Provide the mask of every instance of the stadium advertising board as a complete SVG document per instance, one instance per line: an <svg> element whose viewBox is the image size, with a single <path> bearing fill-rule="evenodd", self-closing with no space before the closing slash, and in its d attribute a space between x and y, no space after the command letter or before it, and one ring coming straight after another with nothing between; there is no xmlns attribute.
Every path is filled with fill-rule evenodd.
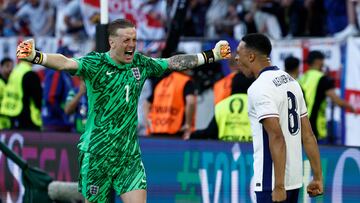
<svg viewBox="0 0 360 203"><path fill-rule="evenodd" d="M55 179L61 181L76 181L78 174L78 168L77 159L78 151L76 146L79 136L75 134L46 133L30 132L0 132L0 139L6 146L19 155L31 166L34 166L42 169ZM6 203L10 203L21 202L22 196L24 193L24 187L22 186L21 173L21 169L9 159L8 160L0 150L0 199Z"/></svg>
<svg viewBox="0 0 360 203"><path fill-rule="evenodd" d="M211 141L189 141L145 138L141 138L140 142L142 149L143 159L147 174L148 188L148 202L163 203L199 202L208 203L213 202L226 203L251 202L254 197L254 193L251 189L253 169L252 144L231 143ZM1 132L0 140L19 154L33 166L39 167L46 171L55 179L66 181L76 181L78 168L77 161L77 151L76 146L79 136L75 134L16 132ZM308 198L307 194L302 190L300 194L300 202L358 202L360 198L360 148L320 146L320 150L323 169L325 188L325 195L314 199ZM21 196L24 192L22 188L19 168L0 153L0 198L5 202L21 202ZM304 159L304 184L308 183L311 178L309 161ZM118 197L115 202L119 202Z"/></svg>

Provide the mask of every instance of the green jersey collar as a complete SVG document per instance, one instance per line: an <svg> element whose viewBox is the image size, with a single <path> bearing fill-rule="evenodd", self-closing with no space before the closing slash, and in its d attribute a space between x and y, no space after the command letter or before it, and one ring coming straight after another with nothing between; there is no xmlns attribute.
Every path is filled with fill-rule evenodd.
<svg viewBox="0 0 360 203"><path fill-rule="evenodd" d="M105 53L106 57L106 58L109 64L119 69L127 69L131 68L132 64L133 63L125 64L118 64L110 57L110 53L109 51Z"/></svg>

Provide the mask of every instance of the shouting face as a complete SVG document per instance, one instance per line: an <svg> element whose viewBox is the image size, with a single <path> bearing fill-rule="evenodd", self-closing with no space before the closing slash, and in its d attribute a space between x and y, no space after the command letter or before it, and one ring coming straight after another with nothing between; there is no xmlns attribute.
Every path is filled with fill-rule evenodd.
<svg viewBox="0 0 360 203"><path fill-rule="evenodd" d="M236 55L235 59L238 65L239 69L245 76L249 78L254 77L254 74L252 70L251 69L251 64L254 60L254 56L252 52L247 48L246 47L246 43L242 41L241 41L238 46L236 51Z"/></svg>
<svg viewBox="0 0 360 203"><path fill-rule="evenodd" d="M112 51L112 56L115 61L119 63L131 63L133 59L135 51L136 45L136 30L133 26L128 28L121 28L117 29L116 35L110 36L109 38L110 48L111 53Z"/></svg>

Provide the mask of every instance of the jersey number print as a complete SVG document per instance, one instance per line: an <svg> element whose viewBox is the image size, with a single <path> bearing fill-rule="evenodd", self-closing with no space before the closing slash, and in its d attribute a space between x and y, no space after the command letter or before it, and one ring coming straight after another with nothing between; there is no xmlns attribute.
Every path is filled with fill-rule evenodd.
<svg viewBox="0 0 360 203"><path fill-rule="evenodd" d="M295 96L292 92L288 91L287 90L288 104L288 128L290 133L295 136L298 133L299 129L299 116L297 112L297 105L296 101L297 101Z"/></svg>
<svg viewBox="0 0 360 203"><path fill-rule="evenodd" d="M126 102L129 102L129 98L130 86L128 85L125 86L126 94Z"/></svg>

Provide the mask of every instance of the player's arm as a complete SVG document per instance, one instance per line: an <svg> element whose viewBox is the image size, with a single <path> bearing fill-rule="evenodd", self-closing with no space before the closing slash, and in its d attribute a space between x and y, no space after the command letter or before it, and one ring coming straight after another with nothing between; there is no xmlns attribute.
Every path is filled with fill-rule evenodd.
<svg viewBox="0 0 360 203"><path fill-rule="evenodd" d="M302 140L305 152L310 162L311 167L313 172L313 181L308 185L307 190L310 196L314 196L321 195L323 192L323 185L322 172L320 159L320 155L315 135L313 133L310 122L307 116L303 116L301 119L301 132Z"/></svg>
<svg viewBox="0 0 360 203"><path fill-rule="evenodd" d="M148 130L149 128L150 134L153 132L152 127L152 123L150 117L149 119L149 115L151 110L152 103L146 99L145 100L143 103L143 109L145 121L145 125Z"/></svg>
<svg viewBox="0 0 360 203"><path fill-rule="evenodd" d="M195 108L196 96L193 94L188 94L190 95L186 95L185 99L186 103L185 108L185 123L183 129L184 130L183 139L187 140L188 139L190 138L191 134L191 128L193 121L195 112Z"/></svg>
<svg viewBox="0 0 360 203"><path fill-rule="evenodd" d="M185 97L186 104L185 109L185 125L186 125L190 128L193 121L195 111L195 107L196 97L194 94L190 94Z"/></svg>
<svg viewBox="0 0 360 203"><path fill-rule="evenodd" d="M328 96L331 100L333 102L337 105L343 108L346 108L350 110L351 112L355 112L355 110L354 108L351 104L346 101L342 99L338 96L337 95L334 89L330 89L325 92L326 96Z"/></svg>
<svg viewBox="0 0 360 203"><path fill-rule="evenodd" d="M75 112L77 106L80 100L82 95L78 93L76 94L75 94L73 98L69 101L66 104L64 108L64 113L68 115L69 115Z"/></svg>
<svg viewBox="0 0 360 203"><path fill-rule="evenodd" d="M269 143L269 147L271 155L274 165L275 185L273 193L273 201L282 201L286 199L286 195L284 183L285 179L286 154L286 145L285 141L280 125L278 117L269 117L261 120L262 124L266 131L268 135ZM274 198L274 194L278 195Z"/></svg>
<svg viewBox="0 0 360 203"><path fill-rule="evenodd" d="M35 44L33 40L34 39L32 39L21 42L18 46L17 49L17 57L18 59L27 61L34 64L39 64L55 70L62 70L67 71L74 72L78 69L78 65L77 62L72 59L68 58L61 54L46 54L35 50Z"/></svg>
<svg viewBox="0 0 360 203"><path fill-rule="evenodd" d="M79 90L71 99L67 99L68 101L66 103L64 110L65 114L70 115L70 114L74 113L80 101L82 96L85 94L86 94L86 87L84 81L81 81L80 85ZM70 95L67 97L71 97Z"/></svg>
<svg viewBox="0 0 360 203"><path fill-rule="evenodd" d="M193 54L182 54L173 56L167 59L168 61L168 67L169 69L178 71L195 68L196 67L207 63L211 63L220 60L225 59L229 59L231 56L231 52L230 47L227 41L221 40L215 45L214 49L202 52L203 53Z"/></svg>

